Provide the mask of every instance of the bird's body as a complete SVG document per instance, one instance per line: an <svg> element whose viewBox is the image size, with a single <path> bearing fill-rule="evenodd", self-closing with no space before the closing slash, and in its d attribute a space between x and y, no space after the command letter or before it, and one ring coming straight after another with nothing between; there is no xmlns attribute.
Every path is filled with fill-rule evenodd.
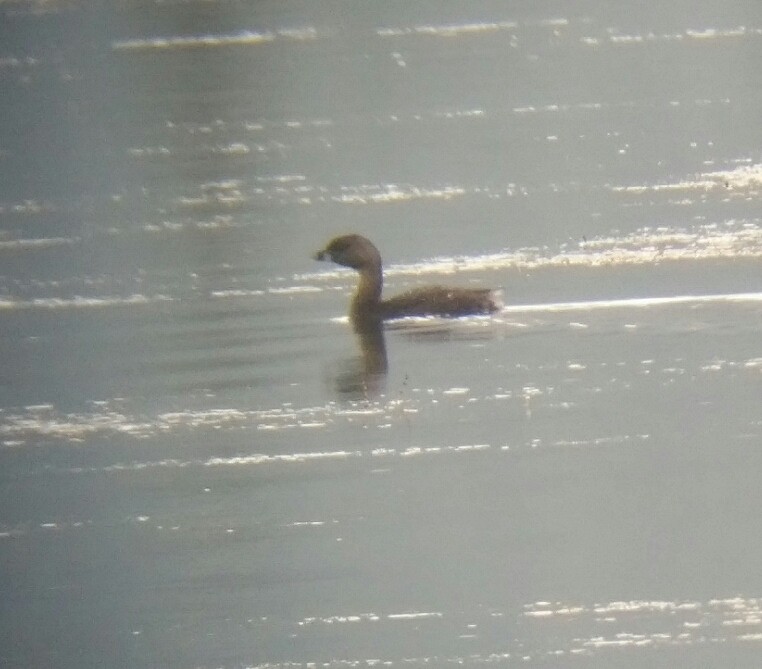
<svg viewBox="0 0 762 669"><path fill-rule="evenodd" d="M380 306L385 319L409 316L431 315L451 317L479 314L492 313L499 308L495 301L493 289L479 289L457 288L438 286L430 286L411 290L386 300L382 300Z"/></svg>
<svg viewBox="0 0 762 669"><path fill-rule="evenodd" d="M313 256L318 260L330 260L338 264L355 269L361 277L351 304L350 315L356 323L362 321L380 321L406 317L427 316L455 317L468 315L492 313L500 308L494 292L490 289L476 289L434 286L417 288L388 299L382 299L383 276L381 256L375 246L367 238L354 234L333 238L326 247Z"/></svg>

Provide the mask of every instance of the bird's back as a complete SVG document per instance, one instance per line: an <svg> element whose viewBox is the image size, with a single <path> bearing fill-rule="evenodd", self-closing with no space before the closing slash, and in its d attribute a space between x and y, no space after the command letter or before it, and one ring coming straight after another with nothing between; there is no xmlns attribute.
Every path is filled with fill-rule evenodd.
<svg viewBox="0 0 762 669"><path fill-rule="evenodd" d="M452 317L492 313L498 310L500 306L494 291L490 289L474 289L433 286L411 290L394 297L382 301L380 305L384 319L389 319L418 316L439 316Z"/></svg>

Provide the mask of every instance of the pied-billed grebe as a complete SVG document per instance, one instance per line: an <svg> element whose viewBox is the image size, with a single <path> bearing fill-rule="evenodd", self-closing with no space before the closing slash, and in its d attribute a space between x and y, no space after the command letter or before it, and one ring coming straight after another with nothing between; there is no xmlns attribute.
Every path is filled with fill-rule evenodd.
<svg viewBox="0 0 762 669"><path fill-rule="evenodd" d="M454 317L495 312L500 308L492 289L470 289L433 286L414 289L389 299L381 300L383 280L381 257L376 247L365 237L355 234L334 237L325 248L314 255L315 260L330 260L340 265L359 271L360 278L356 292L352 300L350 314L355 321L374 319L383 320L415 316L437 316Z"/></svg>

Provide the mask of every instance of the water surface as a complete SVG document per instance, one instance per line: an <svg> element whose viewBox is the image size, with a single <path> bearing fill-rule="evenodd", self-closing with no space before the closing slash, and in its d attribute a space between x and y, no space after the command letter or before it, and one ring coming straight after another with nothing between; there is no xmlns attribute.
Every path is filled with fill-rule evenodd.
<svg viewBox="0 0 762 669"><path fill-rule="evenodd" d="M0 561L4 595L0 620L0 665L12 667L395 667L444 666L757 667L762 639L760 506L762 347L760 52L762 20L756 0L711 3L544 2L512 7L505 3L127 2L111 7L20 0L2 6L0 185ZM382 375L344 317L355 275L309 259L333 235L351 231L372 237L386 260L389 293L428 283L502 287L506 307L494 316L391 323L382 336L389 368Z"/></svg>

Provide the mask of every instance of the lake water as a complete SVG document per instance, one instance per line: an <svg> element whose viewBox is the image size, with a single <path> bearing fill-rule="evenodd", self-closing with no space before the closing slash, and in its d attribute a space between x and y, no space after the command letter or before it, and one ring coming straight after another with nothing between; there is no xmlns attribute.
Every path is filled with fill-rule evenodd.
<svg viewBox="0 0 762 669"><path fill-rule="evenodd" d="M762 6L758 0L647 2L589 0L532 2L127 0L117 3L14 1L0 3L0 517L0 665L7 667L329 668L358 667L758 667L762 656L762 337ZM345 316L355 274L310 259L333 235L354 231L372 238L384 254L388 294L429 283L502 287L506 307L492 317L392 322L373 347L356 339ZM386 348L387 372L372 362L379 346Z"/></svg>

